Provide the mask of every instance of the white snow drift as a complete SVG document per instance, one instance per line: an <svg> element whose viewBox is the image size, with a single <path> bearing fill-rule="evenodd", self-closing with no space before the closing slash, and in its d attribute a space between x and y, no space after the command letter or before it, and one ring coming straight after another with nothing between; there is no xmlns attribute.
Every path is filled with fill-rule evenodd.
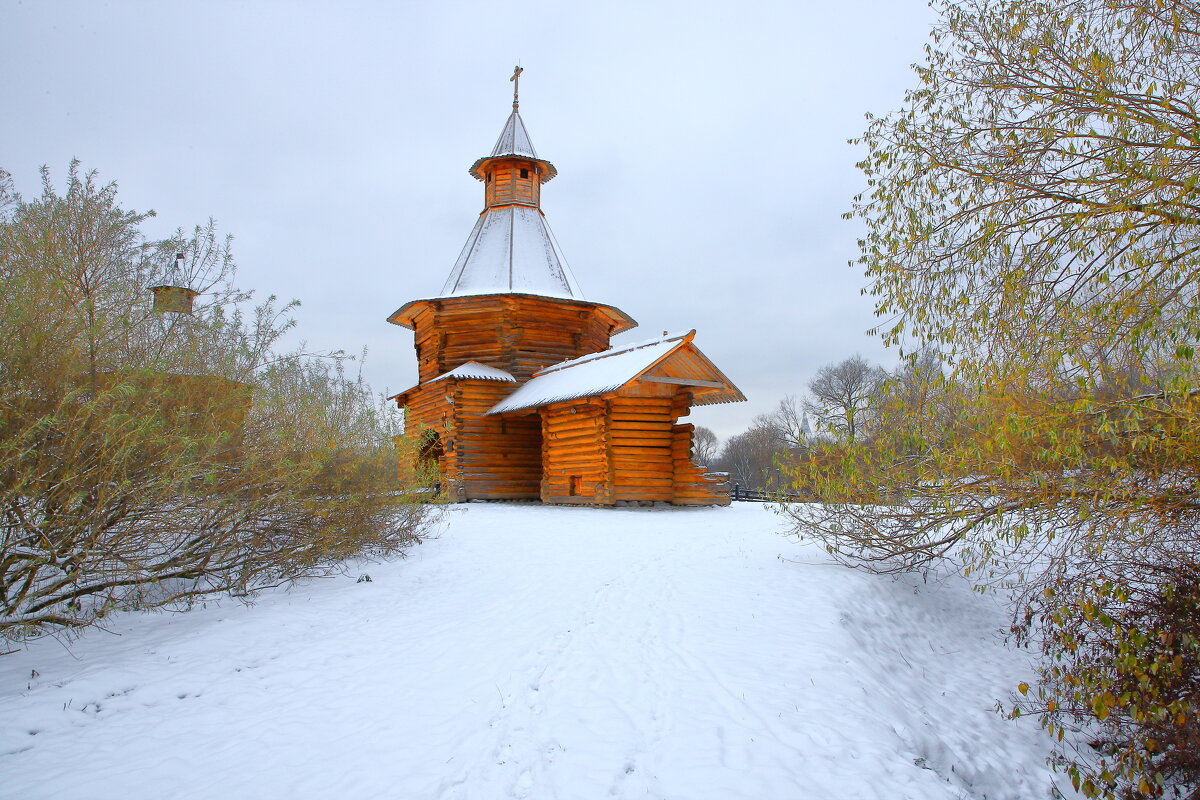
<svg viewBox="0 0 1200 800"><path fill-rule="evenodd" d="M935 583L871 576L835 566L819 550L778 536L780 520L762 508L593 510L510 505L472 505L451 510L441 536L414 549L409 558L266 594L250 607L229 600L184 614L122 615L66 645L44 639L0 659L0 798L117 798L670 798L682 800L749 798L1046 798L1048 740L1032 720L1007 721L993 709L1030 672L1029 654L1007 648L997 636L1006 621L1001 607L954 576Z"/></svg>

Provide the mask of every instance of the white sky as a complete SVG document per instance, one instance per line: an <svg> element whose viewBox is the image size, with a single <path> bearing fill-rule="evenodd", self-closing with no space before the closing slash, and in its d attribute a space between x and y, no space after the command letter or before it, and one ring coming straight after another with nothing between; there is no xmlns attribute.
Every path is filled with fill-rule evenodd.
<svg viewBox="0 0 1200 800"><path fill-rule="evenodd" d="M896 358L865 332L875 321L860 270L848 268L861 227L839 219L864 183L854 164L862 152L845 141L863 131L865 112L884 113L899 106L934 17L922 0L867 0L724 3L644 2L56 2L0 0L0 162L26 196L38 193L38 166L46 164L60 180L72 156L119 184L124 207L159 213L147 232L157 235L213 218L234 237L242 287L301 301L300 334L315 349L370 350L364 374L377 390L393 393L417 382L411 333L384 321L404 301L437 295L483 205L483 188L465 170L490 150L510 110L512 66L522 63L521 112L536 147L561 173L543 192L543 210L587 298L621 307L641 324L617 343L695 327L697 345L751 398L748 403L695 410L690 420L731 436L788 393L800 393L818 367L858 352L891 368Z"/></svg>

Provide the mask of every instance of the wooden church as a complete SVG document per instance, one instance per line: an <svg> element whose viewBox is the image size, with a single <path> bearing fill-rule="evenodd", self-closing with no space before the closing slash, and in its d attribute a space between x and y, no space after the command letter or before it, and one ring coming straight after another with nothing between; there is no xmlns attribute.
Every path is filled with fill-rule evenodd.
<svg viewBox="0 0 1200 800"><path fill-rule="evenodd" d="M490 155L477 159L468 172L485 186L485 206L439 295L408 302L388 317L389 322L414 330L420 383L392 398L405 410L405 434L398 440L402 474L421 464L436 469L442 489L451 500L537 500L553 504L621 505L654 502L688 505L728 504L729 481L692 462L693 425L679 422L696 405L744 401L745 397L693 342L694 330L612 348L610 338L638 324L616 307L584 299L541 210L541 187L557 175L556 167L537 155L518 111L519 67L514 73L513 108Z"/></svg>

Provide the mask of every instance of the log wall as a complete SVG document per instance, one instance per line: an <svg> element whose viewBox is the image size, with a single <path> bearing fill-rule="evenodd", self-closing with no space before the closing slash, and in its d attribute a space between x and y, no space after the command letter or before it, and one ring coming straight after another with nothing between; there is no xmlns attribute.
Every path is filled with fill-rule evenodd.
<svg viewBox="0 0 1200 800"><path fill-rule="evenodd" d="M535 162L517 159L505 159L491 161L485 174L485 204L490 207L515 203L536 206L540 205L540 169Z"/></svg>
<svg viewBox="0 0 1200 800"><path fill-rule="evenodd" d="M430 382L406 393L406 447L401 447L401 471L411 470L422 449L437 456L439 477L445 496L455 501L537 499L549 504L606 505L628 502L664 502L682 505L727 505L730 500L728 482L710 475L692 461L694 425L675 422L689 413L693 395L682 387L660 383L635 384L618 394L554 404L523 415L487 416L487 411L515 389L512 383L452 378ZM439 438L433 448L425 438L431 432Z"/></svg>
<svg viewBox="0 0 1200 800"><path fill-rule="evenodd" d="M541 423L535 415L507 418L485 415L488 410L513 390L513 384L471 380L457 380L455 403L457 440L455 448L457 479L465 499L506 500L539 498L542 473Z"/></svg>
<svg viewBox="0 0 1200 800"><path fill-rule="evenodd" d="M652 501L671 502L674 498L674 465L672 455L674 409L671 397L624 397L612 397L610 404L614 499L620 501Z"/></svg>
<svg viewBox="0 0 1200 800"><path fill-rule="evenodd" d="M424 383L468 361L476 361L511 373L522 383L540 368L607 349L614 326L611 320L594 306L584 303L516 295L486 295L444 299L428 303L417 312L413 319L420 382Z"/></svg>
<svg viewBox="0 0 1200 800"><path fill-rule="evenodd" d="M454 389L452 381L441 381L413 389L404 398L405 419L403 436L397 437L398 465L401 481L411 480L420 470L419 462L426 436L431 432L439 438L441 452L438 456L437 479L445 488L451 486L457 475L457 467L453 452L446 452L446 446L455 440L456 432L453 411Z"/></svg>
<svg viewBox="0 0 1200 800"><path fill-rule="evenodd" d="M540 413L542 440L542 476L540 494L543 503L553 504L611 505L615 500L612 489L607 405L604 401L592 400L557 404L543 408Z"/></svg>
<svg viewBox="0 0 1200 800"><path fill-rule="evenodd" d="M497 500L538 499L542 474L541 453L541 424L536 416L506 418L486 416L486 412L513 389L513 384L467 379L446 379L420 387L407 395L404 440L408 447L400 447L400 469L402 477L413 474L426 432L433 431L439 438L438 477L447 498L457 501L480 499Z"/></svg>
<svg viewBox="0 0 1200 800"><path fill-rule="evenodd" d="M626 502L665 502L682 505L726 505L730 502L728 482L710 475L692 461L693 424L674 424L677 418L690 412L691 393L674 387L670 396L642 396L636 391L592 399L555 404L541 409L543 470L540 496L545 503L607 505ZM658 394L660 384L647 390Z"/></svg>
<svg viewBox="0 0 1200 800"><path fill-rule="evenodd" d="M674 493L673 502L678 505L729 505L730 501L729 482L724 479L710 476L705 468L696 465L692 459L694 425L687 423L672 426L672 450Z"/></svg>

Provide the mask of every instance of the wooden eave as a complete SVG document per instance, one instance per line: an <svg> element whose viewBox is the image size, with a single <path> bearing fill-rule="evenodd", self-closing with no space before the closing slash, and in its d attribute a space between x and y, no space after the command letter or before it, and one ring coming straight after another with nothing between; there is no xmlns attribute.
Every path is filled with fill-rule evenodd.
<svg viewBox="0 0 1200 800"><path fill-rule="evenodd" d="M713 362L696 347L689 336L682 344L648 367L626 385L622 390L639 383L661 383L684 386L693 394L692 405L703 405L746 401L746 397Z"/></svg>
<svg viewBox="0 0 1200 800"><path fill-rule="evenodd" d="M417 391L438 382L446 381L465 382L473 382L517 387L515 381L502 380L493 378L474 376L455 375L450 373L445 373L408 389L386 398L388 400L395 400L399 406L403 407L408 397Z"/></svg>
<svg viewBox="0 0 1200 800"><path fill-rule="evenodd" d="M616 335L637 327L638 323L631 317L616 307L605 304L591 303L587 303L591 306L601 312L602 316L606 318L612 328L610 335Z"/></svg>
<svg viewBox="0 0 1200 800"><path fill-rule="evenodd" d="M538 295L514 293L497 293L476 295L457 295L449 297L414 300L407 303L387 317L388 322L411 330L415 328L415 319L422 309L434 304L476 298L511 297L545 300L560 304L568 304L598 311L612 328L610 335L615 335L635 328L638 324L634 319L616 307L604 304Z"/></svg>
<svg viewBox="0 0 1200 800"><path fill-rule="evenodd" d="M535 165L540 184L544 184L556 177L558 173L556 167L549 161L531 156L518 154L505 154L501 155L491 155L477 159L468 170L470 175L480 181L484 181L486 177L486 168L491 162L514 161Z"/></svg>
<svg viewBox="0 0 1200 800"><path fill-rule="evenodd" d="M387 397L387 400L392 401L396 401L398 407L405 407L408 396L420 388L422 386L419 384L394 395Z"/></svg>

